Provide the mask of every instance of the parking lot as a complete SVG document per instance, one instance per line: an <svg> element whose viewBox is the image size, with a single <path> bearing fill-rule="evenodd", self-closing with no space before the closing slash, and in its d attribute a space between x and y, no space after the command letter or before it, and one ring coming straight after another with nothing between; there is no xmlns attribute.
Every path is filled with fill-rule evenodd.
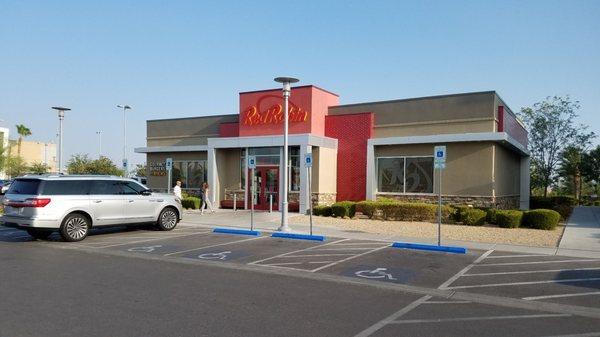
<svg viewBox="0 0 600 337"><path fill-rule="evenodd" d="M397 249L390 247L390 242L344 238L329 238L324 242L271 238L267 232L258 237L213 233L210 227L181 224L175 231L163 232L143 227L130 229L118 228L95 230L84 241L76 243L60 242L58 235L53 234L48 241L35 241L22 231L0 227L0 242L21 245L82 250L88 252L177 262L208 261L234 268L253 268L278 274L326 276L346 280L354 279L374 285L382 284L416 287L399 290L430 289L432 294L420 294L415 301L368 327L359 336L395 336L400 331L428 335L441 328L465 332L464 322L477 321L473 328L497 331L499 335L531 335L531 328L535 327L538 335L556 335L578 333L600 333L600 259L580 258L492 251L472 250L463 255ZM501 305L490 304L490 298L478 295L495 296L491 298L506 299ZM470 294L474 300L461 299L460 294ZM588 313L580 316L581 306L587 308ZM545 308L544 303L561 304ZM527 307L527 302L540 304ZM505 324L517 320L517 324Z"/></svg>

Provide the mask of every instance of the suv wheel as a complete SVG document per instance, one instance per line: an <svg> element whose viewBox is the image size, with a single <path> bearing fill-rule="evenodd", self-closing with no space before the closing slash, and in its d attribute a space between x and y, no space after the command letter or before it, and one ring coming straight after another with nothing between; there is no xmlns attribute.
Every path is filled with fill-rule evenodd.
<svg viewBox="0 0 600 337"><path fill-rule="evenodd" d="M71 242L80 241L84 239L87 235L89 231L90 224L88 218L82 214L75 213L67 216L64 220L60 228L60 233L62 238L66 241Z"/></svg>
<svg viewBox="0 0 600 337"><path fill-rule="evenodd" d="M169 207L162 210L158 218L157 225L160 230L167 231L173 230L176 227L178 218L177 212L173 209L173 208Z"/></svg>
<svg viewBox="0 0 600 337"><path fill-rule="evenodd" d="M43 230L31 228L26 230L29 235L36 239L43 240L45 240L51 235L52 231L48 230Z"/></svg>

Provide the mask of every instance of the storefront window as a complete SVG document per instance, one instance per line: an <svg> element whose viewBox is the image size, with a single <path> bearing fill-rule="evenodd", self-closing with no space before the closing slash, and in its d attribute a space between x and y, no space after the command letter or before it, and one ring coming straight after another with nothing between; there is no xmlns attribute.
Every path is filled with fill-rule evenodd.
<svg viewBox="0 0 600 337"><path fill-rule="evenodd" d="M290 171L289 184L290 182L289 189L291 191L300 191L300 158L299 154L300 150L299 147L290 147L290 151L289 155L290 159L289 163Z"/></svg>
<svg viewBox="0 0 600 337"><path fill-rule="evenodd" d="M377 162L378 186L378 192L397 193L433 193L433 157L392 157L390 158L378 158Z"/></svg>
<svg viewBox="0 0 600 337"><path fill-rule="evenodd" d="M389 192L404 193L404 158L378 158L378 192Z"/></svg>
<svg viewBox="0 0 600 337"><path fill-rule="evenodd" d="M420 157L416 158L406 158L405 187L405 193L433 193L433 158L429 157Z"/></svg>
<svg viewBox="0 0 600 337"><path fill-rule="evenodd" d="M177 180L181 180L182 184L182 188L187 189L200 189L203 182L205 182L207 178L206 167L206 161L173 161L172 182L174 185Z"/></svg>
<svg viewBox="0 0 600 337"><path fill-rule="evenodd" d="M245 149L241 149L240 162L240 173L241 189L244 190L246 189L246 153Z"/></svg>

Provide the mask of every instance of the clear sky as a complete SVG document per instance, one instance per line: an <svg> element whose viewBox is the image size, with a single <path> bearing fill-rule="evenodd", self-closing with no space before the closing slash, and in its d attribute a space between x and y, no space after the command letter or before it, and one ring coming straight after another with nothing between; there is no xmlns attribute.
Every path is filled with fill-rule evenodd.
<svg viewBox="0 0 600 337"><path fill-rule="evenodd" d="M103 152L120 164L123 144L122 113L114 106L125 103L134 107L128 114L128 139L131 164L144 162L144 155L133 154L133 147L145 146L145 120L150 119L238 113L238 92L278 87L272 78L283 75L299 77L302 84L314 84L339 94L342 104L475 91L496 90L514 111L553 95L570 95L581 102L580 121L600 134L600 1L245 1L59 1L0 1L0 120L0 126L11 126L12 138L16 137L15 124L24 124L32 130L31 140L56 141L58 119L51 106L62 105L72 108L65 119L64 144L65 158L77 152L98 156L97 130L103 132Z"/></svg>

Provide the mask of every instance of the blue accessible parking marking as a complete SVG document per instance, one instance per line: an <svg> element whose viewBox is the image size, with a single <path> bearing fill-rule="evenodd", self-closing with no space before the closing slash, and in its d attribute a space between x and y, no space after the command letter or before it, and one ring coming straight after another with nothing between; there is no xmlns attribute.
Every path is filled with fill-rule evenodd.
<svg viewBox="0 0 600 337"><path fill-rule="evenodd" d="M222 261L226 261L235 260L252 255L250 253L243 251L233 251L224 247L216 250L205 251L199 252L189 252L183 255L183 257L191 258L195 258L203 260Z"/></svg>

